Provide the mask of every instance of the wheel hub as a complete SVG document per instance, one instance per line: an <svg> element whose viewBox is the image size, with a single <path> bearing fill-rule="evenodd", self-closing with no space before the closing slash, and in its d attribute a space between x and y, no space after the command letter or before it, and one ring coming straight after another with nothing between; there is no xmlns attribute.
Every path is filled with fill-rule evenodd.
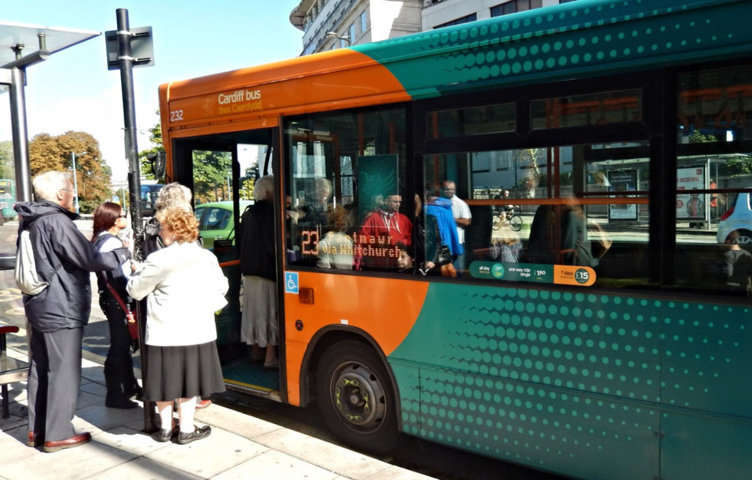
<svg viewBox="0 0 752 480"><path fill-rule="evenodd" d="M372 430L378 427L385 417L384 390L378 378L365 366L359 363L350 362L339 366L333 378L333 386L332 391L334 403L338 411L350 425L363 430Z"/></svg>

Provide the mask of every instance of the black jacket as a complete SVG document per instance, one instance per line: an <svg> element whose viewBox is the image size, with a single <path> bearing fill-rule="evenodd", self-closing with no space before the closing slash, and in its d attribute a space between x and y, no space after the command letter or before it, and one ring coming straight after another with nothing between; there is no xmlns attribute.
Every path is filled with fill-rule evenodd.
<svg viewBox="0 0 752 480"><path fill-rule="evenodd" d="M89 272L115 269L130 257L128 250L124 248L100 254L95 251L92 245L77 228L73 222L77 215L52 202L17 203L14 208L20 217L19 233L25 229L29 230L39 276L50 284L47 288L35 296L23 295L26 316L33 328L42 332L50 332L68 328L81 328L88 322L90 313L91 293Z"/></svg>
<svg viewBox="0 0 752 480"><path fill-rule="evenodd" d="M253 205L248 207L241 217L240 267L243 275L251 275L263 277L271 280L275 280L276 267L274 237L274 209L271 201L258 201Z"/></svg>

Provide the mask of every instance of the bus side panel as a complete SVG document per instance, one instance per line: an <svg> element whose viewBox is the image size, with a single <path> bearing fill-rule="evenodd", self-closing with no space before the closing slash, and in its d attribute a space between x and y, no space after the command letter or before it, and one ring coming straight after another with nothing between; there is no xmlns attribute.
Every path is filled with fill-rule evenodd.
<svg viewBox="0 0 752 480"><path fill-rule="evenodd" d="M661 420L664 437L662 441L661 478L668 480L720 478L730 480L748 480L752 475L752 423L735 419L722 419L711 417L703 417L664 413Z"/></svg>
<svg viewBox="0 0 752 480"><path fill-rule="evenodd" d="M379 345L384 355L388 355L405 339L412 328L422 308L428 286L426 282L386 278L373 278L350 275L336 275L299 271L299 289L312 288L314 304L302 304L300 295L285 293L285 310L287 357L288 401L294 405L300 405L300 375L303 356L310 341L319 330L328 325L346 325L366 331ZM301 320L303 326L301 330L296 329L296 320Z"/></svg>
<svg viewBox="0 0 752 480"><path fill-rule="evenodd" d="M679 65L697 61L705 61L733 54L747 54L752 33L748 26L749 6L747 2L723 0L694 2L660 1L647 2L610 1L594 7L590 2L579 2L555 7L556 15L551 8L533 9L488 21L473 22L386 41L352 46L389 68L413 98L430 98L475 88L485 90L516 84L529 84L587 76L598 76L610 71L645 70L657 65ZM646 3L656 7L652 10L646 8ZM499 38L506 48L499 48Z"/></svg>
<svg viewBox="0 0 752 480"><path fill-rule="evenodd" d="M752 351L746 308L580 292L506 288L438 283L431 285L416 325L402 344L390 355L390 362L417 365L419 369L420 408L416 412L402 412L406 432L420 431L420 436L484 453L578 476L614 478L626 471L636 479L639 470L656 474L660 431L658 413L679 408L694 416L729 414L752 418L752 394L741 366L750 364ZM582 471L583 465L602 470ZM420 424L409 423L414 413Z"/></svg>

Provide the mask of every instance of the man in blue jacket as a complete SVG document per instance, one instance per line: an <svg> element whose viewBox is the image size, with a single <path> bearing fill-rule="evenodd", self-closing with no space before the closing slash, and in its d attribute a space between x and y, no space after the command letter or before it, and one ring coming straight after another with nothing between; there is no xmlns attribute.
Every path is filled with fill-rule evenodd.
<svg viewBox="0 0 752 480"><path fill-rule="evenodd" d="M29 323L30 353L31 360L28 383L29 446L43 446L44 451L51 452L84 444L92 438L89 433L75 434L71 421L75 412L80 383L81 365L82 331L89 318L91 301L90 272L115 269L130 257L126 248L98 254L72 221L78 217L73 211L73 188L68 173L51 171L36 176L33 181L37 202L19 203L14 206L20 218L19 233L28 229L33 249L38 275L49 285L37 295L23 295L25 312Z"/></svg>

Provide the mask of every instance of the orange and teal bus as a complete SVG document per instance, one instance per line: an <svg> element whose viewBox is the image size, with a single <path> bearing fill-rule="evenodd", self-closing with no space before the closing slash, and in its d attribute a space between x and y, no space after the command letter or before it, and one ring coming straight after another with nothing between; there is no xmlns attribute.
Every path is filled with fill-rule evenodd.
<svg viewBox="0 0 752 480"><path fill-rule="evenodd" d="M16 218L16 213L13 209L13 205L15 202L16 197L15 186L15 181L12 179L0 179L0 223L6 220Z"/></svg>
<svg viewBox="0 0 752 480"><path fill-rule="evenodd" d="M235 246L213 246L231 281L230 304L216 319L226 384L232 388L298 406L317 405L328 426L345 441L360 448L383 450L393 447L399 432L572 477L622 479L748 479L752 471L752 314L752 204L752 2L736 0L584 0L160 86L159 94L169 179L193 187L212 151L232 157L216 188L232 187L236 225L247 171L257 165L260 175L274 175L277 279L280 367L268 370L250 360L247 346L240 342L239 277ZM510 204L523 221L519 232L507 227L501 215Z"/></svg>

